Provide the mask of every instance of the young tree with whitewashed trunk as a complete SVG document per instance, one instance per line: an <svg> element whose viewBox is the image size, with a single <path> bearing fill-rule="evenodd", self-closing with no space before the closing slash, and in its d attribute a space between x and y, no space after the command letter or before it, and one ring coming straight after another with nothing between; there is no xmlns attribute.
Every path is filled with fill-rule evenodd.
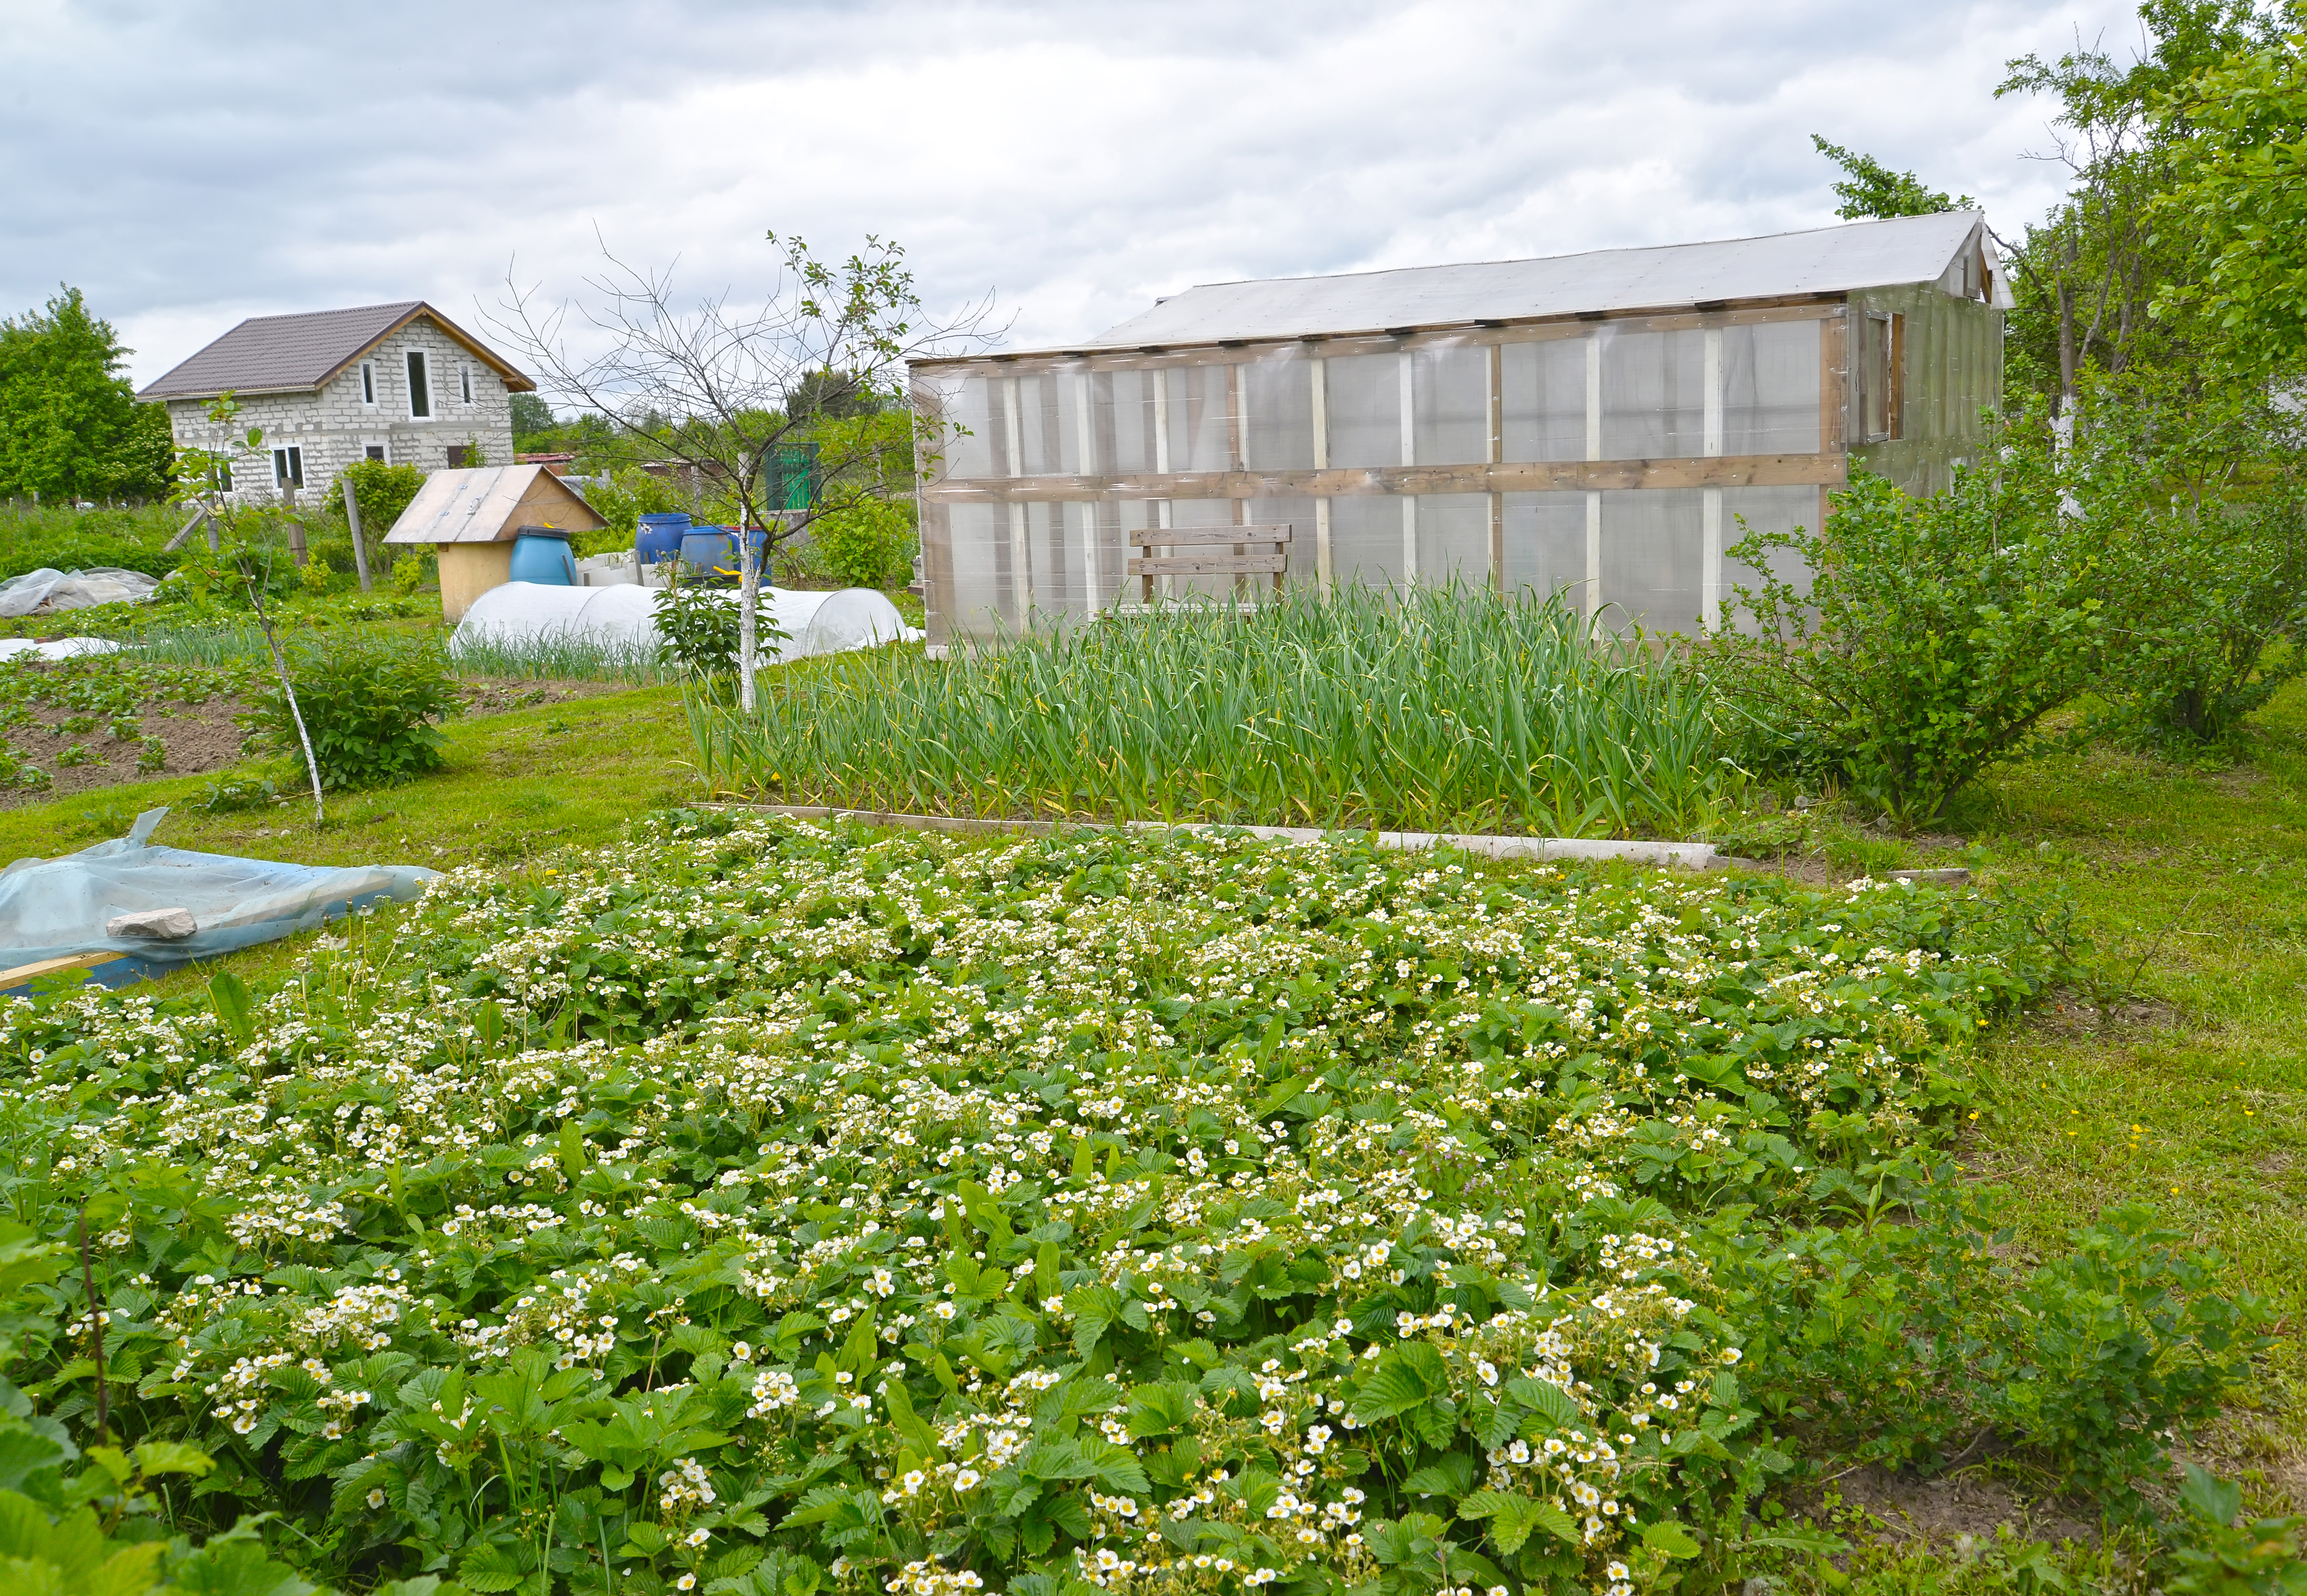
<svg viewBox="0 0 2307 1596"><path fill-rule="evenodd" d="M732 288L685 305L675 299L672 269L636 268L602 246L603 266L579 301L545 305L510 276L500 313L485 317L551 390L607 422L734 506L739 522L740 708L753 709L759 634L754 528L762 531L765 558L820 516L850 509L874 496L897 465L910 475L913 459L893 460L889 430L825 424L887 403L902 403L905 361L982 339L991 296L945 324L927 322L900 246L869 236L864 249L836 265L819 259L802 240L769 233L766 242L783 252L778 271L758 304L738 305ZM813 488L796 507L782 502L783 466L799 445L814 445Z"/></svg>

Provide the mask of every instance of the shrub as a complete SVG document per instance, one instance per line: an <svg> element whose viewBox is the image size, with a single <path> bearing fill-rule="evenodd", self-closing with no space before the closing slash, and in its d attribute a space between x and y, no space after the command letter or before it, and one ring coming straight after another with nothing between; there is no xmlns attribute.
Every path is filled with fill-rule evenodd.
<svg viewBox="0 0 2307 1596"><path fill-rule="evenodd" d="M656 600L654 618L661 637L660 658L696 677L728 674L735 670L740 644L741 616L731 595L699 585L686 585L677 582Z"/></svg>
<svg viewBox="0 0 2307 1596"><path fill-rule="evenodd" d="M2002 1261L2003 1233L1985 1198L1938 1182L1914 1191L1914 1223L1865 1223L1791 1235L1744 1276L1755 1324L1769 1326L1754 1349L1747 1378L1765 1409L1836 1455L1934 1471L1977 1453L1990 1439L2027 1449L2070 1486L2118 1505L2138 1502L2130 1482L2160 1466L2164 1432L2189 1433L2214 1415L2222 1394L2243 1375L2271 1317L2264 1303L2246 1293L2230 1301L2210 1290L2218 1258L2175 1250L2180 1234L2158 1228L2147 1209L2120 1206L2071 1233L2068 1255L2028 1271ZM1856 1190L1848 1175L1826 1171L1825 1190ZM1900 1180L1895 1164L1877 1174L1895 1188Z"/></svg>
<svg viewBox="0 0 2307 1596"><path fill-rule="evenodd" d="M741 617L736 596L728 590L677 582L657 598L654 616L661 639L658 654L661 663L677 667L693 677L709 679L735 674L741 641ZM786 637L764 606L756 611L757 648L765 653Z"/></svg>
<svg viewBox="0 0 2307 1596"><path fill-rule="evenodd" d="M364 538L370 550L384 549L383 540L399 517L425 483L425 472L413 465L363 459L346 467L332 487L328 502L338 517L344 517L344 492L349 484L359 509Z"/></svg>
<svg viewBox="0 0 2307 1596"><path fill-rule="evenodd" d="M289 674L324 788L357 787L402 781L441 768L443 740L435 723L455 711L455 685L439 650L423 644L348 632L292 648ZM276 680L254 691L251 720L272 749L301 759L303 751L286 698Z"/></svg>
<svg viewBox="0 0 2307 1596"><path fill-rule="evenodd" d="M183 513L166 505L136 511L78 511L58 508L0 511L0 581L41 568L69 570L109 566L139 571L156 577L167 575L178 563L178 556L163 552L162 545L181 523Z"/></svg>
<svg viewBox="0 0 2307 1596"><path fill-rule="evenodd" d="M2231 740L2249 716L2307 666L2307 651L2295 645L2307 631L2307 452L2297 416L2271 408L2260 389L2240 398L2192 392L2165 401L2143 382L2102 385L2091 412L2094 447L2102 453L2117 447L2148 461L2161 488L2122 540L2128 565L2111 598L2117 635L2105 691L2114 706L2100 725L2131 740L2185 751Z"/></svg>
<svg viewBox="0 0 2307 1596"><path fill-rule="evenodd" d="M808 533L826 572L846 586L881 588L901 586L911 579L911 562L917 545L913 516L905 504L879 498L866 498L810 521Z"/></svg>
<svg viewBox="0 0 2307 1596"><path fill-rule="evenodd" d="M1724 606L1725 625L1694 650L1696 665L1725 700L1751 763L1842 788L1905 828L1928 820L1984 768L2022 750L2042 717L2072 701L2096 682L2107 645L2106 591L2113 573L2097 526L2123 513L2123 491L2134 484L2119 461L2104 462L2106 476L2088 481L2054 467L2045 427L2019 432L1994 465L1960 469L1951 488L1919 501L1864 469L1834 496L1826 530L1749 535L1727 552L1761 574L1758 587L1738 584ZM1808 592L1772 568L1793 554L1809 572ZM2089 514L2063 513L2063 499L2085 490Z"/></svg>

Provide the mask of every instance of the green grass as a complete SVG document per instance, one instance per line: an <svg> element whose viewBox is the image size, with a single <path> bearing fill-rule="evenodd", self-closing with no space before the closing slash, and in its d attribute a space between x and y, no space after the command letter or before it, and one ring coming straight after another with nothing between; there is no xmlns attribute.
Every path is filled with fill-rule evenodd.
<svg viewBox="0 0 2307 1596"><path fill-rule="evenodd" d="M2064 1008L2001 1034L1985 1051L1995 1102L1966 1153L1972 1170L2018 1189L2024 1240L2038 1245L2112 1202L2142 1199L2229 1259L2227 1279L2272 1298L2285 1321L2260 1386L2219 1441L2226 1460L2307 1503L2307 684L2295 683L2255 719L2249 757L2228 770L2195 770L2105 749L2005 768L1961 805L1957 822L1986 850L1988 879L2063 888L2097 942L2108 991L2072 994Z"/></svg>
<svg viewBox="0 0 2307 1596"><path fill-rule="evenodd" d="M325 863L390 862L435 866L522 860L566 845L596 845L613 839L626 820L654 807L697 797L677 689L655 688L447 723L447 769L401 786L330 795L327 827L315 833L309 794L285 766L264 766L290 802L268 810L209 814L193 807L213 777L171 777L130 784L0 813L0 859L60 854L123 832L137 811L165 803L175 807L157 839L178 847Z"/></svg>
<svg viewBox="0 0 2307 1596"><path fill-rule="evenodd" d="M836 674L792 678L768 691L758 716L700 713L695 719L700 761L718 785L809 802L953 814L1151 819L1582 836L1691 835L1721 810L1738 779L1719 753L1700 691L1644 648L1600 633L1553 599L1501 597L1454 586L1385 595L1351 587L1329 598L1292 592L1252 615L1188 607L1014 639L999 649L939 663L903 648L855 656Z"/></svg>

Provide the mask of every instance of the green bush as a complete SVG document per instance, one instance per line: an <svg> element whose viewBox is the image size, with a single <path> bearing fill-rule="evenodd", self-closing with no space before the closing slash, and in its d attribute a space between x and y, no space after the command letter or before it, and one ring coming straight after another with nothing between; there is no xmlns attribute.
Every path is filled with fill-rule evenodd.
<svg viewBox="0 0 2307 1596"><path fill-rule="evenodd" d="M728 590L677 582L657 598L654 617L661 638L658 655L662 664L678 668L693 677L708 679L731 675L736 671L741 643L741 621L737 596ZM765 654L787 635L776 625L765 606L757 611L757 648Z"/></svg>
<svg viewBox="0 0 2307 1596"><path fill-rule="evenodd" d="M2110 597L2115 642L2103 693L2114 705L2098 725L2129 740L2186 752L2232 740L2248 716L2307 666L2307 651L2296 645L2307 633L2307 445L2298 416L2270 406L2262 389L2237 397L2191 393L2163 402L2141 383L2101 386L2091 412L2095 450L2103 454L2116 447L2148 461L2161 488L2119 541L2128 560Z"/></svg>
<svg viewBox="0 0 2307 1596"><path fill-rule="evenodd" d="M2106 593L2119 562L2107 558L2100 526L2124 518L2132 478L2118 458L2098 460L2099 477L2054 466L2046 427L2016 428L1993 465L1960 469L1950 489L1919 500L1863 468L1834 496L1827 530L1748 535L1727 553L1759 573L1758 586L1736 585L1720 629L1694 650L1695 665L1724 700L1747 763L1840 789L1904 827L1927 821L1985 767L2021 751L2044 716L2072 701L2097 682L2107 648ZM1780 573L1790 553L1809 574L1808 591ZM2062 511L2080 493L2085 514Z"/></svg>
<svg viewBox="0 0 2307 1596"><path fill-rule="evenodd" d="M178 555L163 552L162 546L182 523L184 513L165 505L133 511L79 511L63 508L0 511L0 581L43 568L68 571L106 566L139 571L160 578L177 568Z"/></svg>
<svg viewBox="0 0 2307 1596"><path fill-rule="evenodd" d="M427 475L416 466L365 459L347 466L332 486L326 503L340 519L344 517L344 490L350 484L360 512L364 534L370 548L379 549L399 517L423 487Z"/></svg>
<svg viewBox="0 0 2307 1596"><path fill-rule="evenodd" d="M1894 1163L1857 1180L1840 1170L1822 1172L1821 1193L1861 1223L1793 1234L1770 1249L1741 1276L1754 1323L1767 1327L1751 1350L1746 1378L1764 1409L1832 1455L1932 1472L1976 1454L1989 1440L2023 1448L2068 1487L2115 1505L2139 1502L2131 1482L2161 1466L2165 1432L2191 1433L2216 1413L2221 1395L2244 1375L2271 1317L2264 1303L2247 1293L2231 1300L2213 1291L2217 1257L2176 1250L2182 1235L2158 1228L2147 1209L2119 1206L2071 1235L2066 1255L2030 1270L2009 1263L1987 1199L1944 1183L1909 1182ZM1874 1223L1894 1208L1901 1223Z"/></svg>
<svg viewBox="0 0 2307 1596"><path fill-rule="evenodd" d="M808 535L826 571L845 585L879 589L905 585L910 579L911 563L917 544L913 516L906 505L884 499L866 498L810 521Z"/></svg>
<svg viewBox="0 0 2307 1596"><path fill-rule="evenodd" d="M362 787L403 781L442 767L443 739L436 724L457 708L456 688L442 654L426 644L347 632L291 648L289 676L324 788ZM286 697L276 680L255 691L250 719L273 750L300 761L303 751Z"/></svg>

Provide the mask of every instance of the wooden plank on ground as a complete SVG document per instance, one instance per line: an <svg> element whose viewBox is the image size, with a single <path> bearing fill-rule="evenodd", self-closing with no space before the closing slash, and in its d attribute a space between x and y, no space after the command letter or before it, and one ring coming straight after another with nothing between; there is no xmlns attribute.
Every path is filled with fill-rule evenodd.
<svg viewBox="0 0 2307 1596"><path fill-rule="evenodd" d="M39 977L75 969L89 969L117 960L124 956L116 951L96 951L39 961L0 971L0 991L29 982Z"/></svg>

